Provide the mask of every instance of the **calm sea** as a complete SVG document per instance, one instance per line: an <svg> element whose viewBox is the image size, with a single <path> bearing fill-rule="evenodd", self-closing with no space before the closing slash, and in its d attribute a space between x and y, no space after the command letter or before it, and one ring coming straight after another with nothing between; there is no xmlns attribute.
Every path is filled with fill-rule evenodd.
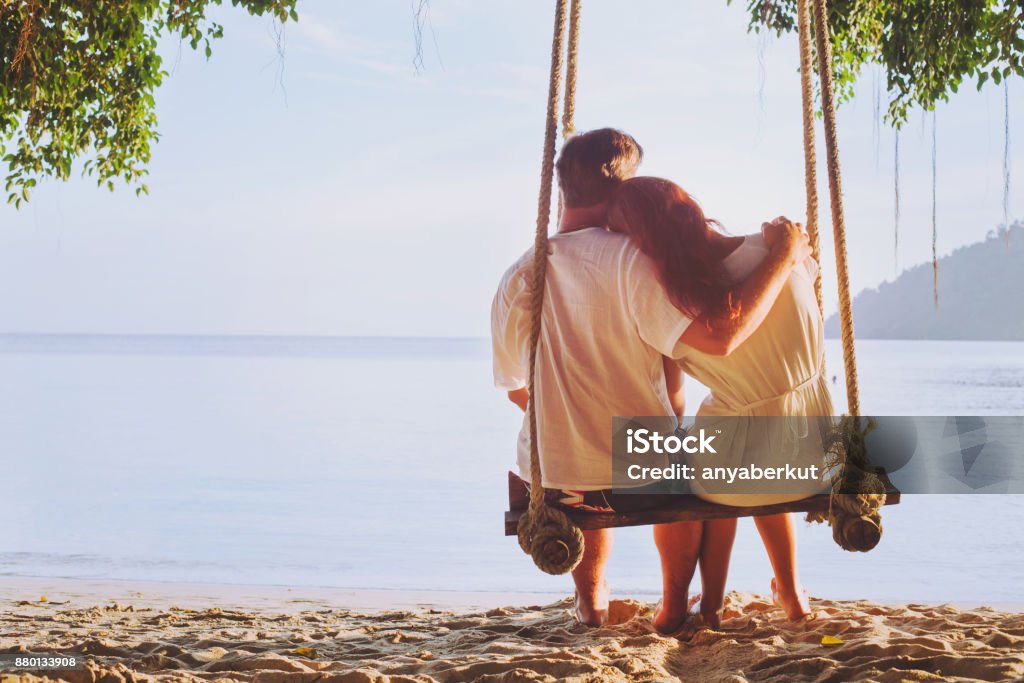
<svg viewBox="0 0 1024 683"><path fill-rule="evenodd" d="M506 476L520 419L516 409L492 388L487 340L137 337L0 336L0 468L4 498L0 519L0 575L396 589L566 593L570 579L542 575L502 531ZM1024 592L1024 495L932 496L909 496L885 513L885 537L870 554L847 554L833 544L827 527L809 526L800 531L802 577L812 594L831 597L982 603L1019 602ZM879 414L1024 415L1024 343L865 341L858 346L864 412ZM619 530L611 570L612 587L622 595L650 596L659 590L658 564L648 528ZM766 591L771 572L751 522L743 520L729 580L739 590ZM837 342L829 342L829 368L841 369ZM690 406L701 399L701 387L688 386ZM835 383L837 406L844 406L841 375Z"/></svg>

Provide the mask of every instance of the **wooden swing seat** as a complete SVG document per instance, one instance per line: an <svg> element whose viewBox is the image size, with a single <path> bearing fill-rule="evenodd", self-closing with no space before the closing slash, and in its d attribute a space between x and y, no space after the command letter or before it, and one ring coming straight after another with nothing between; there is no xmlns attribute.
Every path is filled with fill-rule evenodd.
<svg viewBox="0 0 1024 683"><path fill-rule="evenodd" d="M648 525L675 522L768 515L785 512L826 512L829 508L829 494L820 494L801 500L777 504L747 507L740 507L717 504L702 499L695 495L685 495L673 496L670 503L655 509L625 513L565 512L581 530ZM505 536L516 536L518 521L529 505L529 490L526 483L517 475L510 471L508 475L509 510L505 512ZM886 505L899 504L901 492L894 487L883 470L879 469L877 473L886 487Z"/></svg>

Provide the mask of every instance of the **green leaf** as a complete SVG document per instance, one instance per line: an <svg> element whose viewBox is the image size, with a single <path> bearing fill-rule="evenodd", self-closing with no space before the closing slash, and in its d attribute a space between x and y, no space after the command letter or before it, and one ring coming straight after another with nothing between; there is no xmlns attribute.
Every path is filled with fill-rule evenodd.
<svg viewBox="0 0 1024 683"><path fill-rule="evenodd" d="M1020 2L996 2L992 0L972 0L968 2L941 2L937 0L829 0L828 15L839 102L849 99L850 88L866 66L877 65L884 69L889 100L887 119L898 127L906 122L908 109L919 107L929 110L956 92L965 78L976 76L979 90L990 78L996 84L1013 74L1024 74L1024 16ZM747 0L748 30L760 30L764 7L772 8L772 26L779 33L796 31L796 0L777 0L768 4L763 0Z"/></svg>
<svg viewBox="0 0 1024 683"><path fill-rule="evenodd" d="M96 177L97 185L113 191L119 180L134 188L137 194L148 194L148 187L140 180L146 175L154 144L159 140L154 93L168 75L157 49L164 37L175 37L211 57L213 41L223 36L223 27L205 16L210 8L222 4L220 0L127 0L115 3L104 0L0 2L0 149L7 172L5 181L8 203L20 207L40 178L68 179L75 163L82 162L82 175ZM232 4L254 15L296 19L296 0L232 0ZM25 26L30 33L31 64L44 67L12 69Z"/></svg>

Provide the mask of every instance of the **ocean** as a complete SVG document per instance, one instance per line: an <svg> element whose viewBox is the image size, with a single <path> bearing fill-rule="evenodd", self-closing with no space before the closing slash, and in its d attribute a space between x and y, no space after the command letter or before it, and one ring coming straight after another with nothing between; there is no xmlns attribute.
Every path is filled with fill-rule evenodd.
<svg viewBox="0 0 1024 683"><path fill-rule="evenodd" d="M488 340L268 337L0 336L0 467L3 495L0 517L0 575L377 589L571 594L571 579L542 574L502 530L506 483L521 415L491 383ZM800 524L801 576L811 595L840 599L996 604L1019 603L1024 592L1023 495L916 495L884 510L885 534L879 547L867 554L848 554L835 545L826 526ZM860 341L857 346L863 410L870 415L1024 415L1024 343ZM659 568L649 527L618 530L609 578L615 594L651 599L660 590ZM730 588L766 593L772 573L751 521L741 520L730 576ZM827 358L838 408L844 406L840 345L830 339ZM688 383L688 406L698 403L704 388Z"/></svg>

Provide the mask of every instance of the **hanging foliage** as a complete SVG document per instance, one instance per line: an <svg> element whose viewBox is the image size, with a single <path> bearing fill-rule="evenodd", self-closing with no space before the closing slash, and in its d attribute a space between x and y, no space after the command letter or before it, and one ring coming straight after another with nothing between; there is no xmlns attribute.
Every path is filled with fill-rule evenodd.
<svg viewBox="0 0 1024 683"><path fill-rule="evenodd" d="M931 215L932 227L932 239L931 243L932 251L933 287L934 304L937 310L939 305L938 280L938 261L937 242L938 236L937 207L937 116L933 111L932 117L931 162L932 184L932 211Z"/></svg>
<svg viewBox="0 0 1024 683"><path fill-rule="evenodd" d="M154 94L167 74L157 48L160 38L174 36L210 57L212 42L223 35L223 27L206 16L208 9L224 0L127 0L115 3L98 0L0 0L0 154L7 169L6 186L9 202L18 206L29 198L30 189L43 177L69 178L74 161L85 158L84 173L95 177L98 183L113 189L118 179L142 193L148 190L143 182L152 142L158 138ZM269 15L281 22L297 19L294 0L231 0L232 5L245 8L251 15Z"/></svg>
<svg viewBox="0 0 1024 683"><path fill-rule="evenodd" d="M889 100L886 118L893 126L900 127L906 122L908 112L915 107L930 110L956 92L963 82L973 80L979 89L990 79L997 84L1011 74L1024 75L1024 0L831 0L828 8L835 68L836 89L841 101L852 96L853 85L864 66L873 63L881 65L885 72ZM771 11L765 11L766 0L747 0L750 31L769 30L781 34L796 30L797 0L771 0Z"/></svg>
<svg viewBox="0 0 1024 683"><path fill-rule="evenodd" d="M1004 138L1003 161L1003 205L1002 203L1004 225L1006 229L1006 242L1009 246L1011 174L1011 154L1009 98L1009 85L1004 80Z"/></svg>
<svg viewBox="0 0 1024 683"><path fill-rule="evenodd" d="M897 131L906 123L909 111L916 107L932 112L932 254L934 303L938 307L937 206L936 130L934 115L935 104L946 101L966 80L974 80L979 91L989 79L998 85L1011 75L1024 75L1024 0L829 0L828 13L836 94L840 102L851 99L855 82L866 65L877 64L884 70L889 101L885 118ZM773 31L780 35L797 29L797 0L746 0L751 32ZM1009 133L1008 96L1004 93L1005 112L1004 191L1004 215L1009 221ZM897 137L894 170L894 249L898 256L899 208L899 162Z"/></svg>
<svg viewBox="0 0 1024 683"><path fill-rule="evenodd" d="M894 273L898 275L899 271L899 231L901 214L900 201L900 155L899 132L897 129L894 133L894 155L893 174L894 196L894 211L893 215L894 221Z"/></svg>

